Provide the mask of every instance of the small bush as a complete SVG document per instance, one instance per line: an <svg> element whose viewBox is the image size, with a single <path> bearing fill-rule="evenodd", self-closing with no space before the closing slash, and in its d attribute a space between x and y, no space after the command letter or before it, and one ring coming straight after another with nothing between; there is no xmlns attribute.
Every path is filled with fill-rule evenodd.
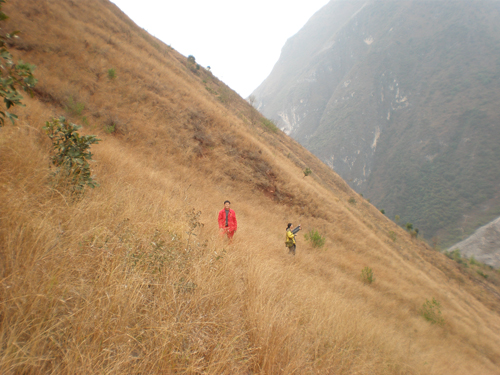
<svg viewBox="0 0 500 375"><path fill-rule="evenodd" d="M70 96L66 105L65 110L71 114L75 115L80 116L85 108L85 104L84 103L80 103L75 101L72 96Z"/></svg>
<svg viewBox="0 0 500 375"><path fill-rule="evenodd" d="M312 229L304 236L306 240L310 242L313 247L317 248L322 247L325 243L325 238L321 236L319 232L316 230Z"/></svg>
<svg viewBox="0 0 500 375"><path fill-rule="evenodd" d="M91 145L99 142L101 140L92 135L80 136L77 131L81 126L67 122L63 116L58 119L54 118L51 122L46 122L44 129L51 140L55 154L51 158L52 163L56 168L55 176L59 179L61 178L68 181L72 186L73 192L82 191L87 186L93 188L99 185L93 179L91 175L90 166L88 162L92 159L92 155L89 149Z"/></svg>
<svg viewBox="0 0 500 375"><path fill-rule="evenodd" d="M465 258L462 258L461 254L459 249L457 248L450 252L448 251L444 251L444 254L449 258L460 264L461 264L466 267L468 267L468 264Z"/></svg>
<svg viewBox="0 0 500 375"><path fill-rule="evenodd" d="M116 124L114 123L112 123L108 125L106 123L104 126L104 131L108 134L114 134L116 131Z"/></svg>
<svg viewBox="0 0 500 375"><path fill-rule="evenodd" d="M475 271L481 276L486 279L488 278L488 275L484 273L480 270Z"/></svg>
<svg viewBox="0 0 500 375"><path fill-rule="evenodd" d="M261 121L265 129L266 129L274 133L277 133L279 129L273 121L266 118L262 118Z"/></svg>
<svg viewBox="0 0 500 375"><path fill-rule="evenodd" d="M397 238L396 233L394 231L390 231L388 235L389 235L389 238L393 240L395 242Z"/></svg>
<svg viewBox="0 0 500 375"><path fill-rule="evenodd" d="M385 210L383 209L381 209L380 212L385 215Z"/></svg>
<svg viewBox="0 0 500 375"><path fill-rule="evenodd" d="M108 78L111 80L116 78L116 70L113 68L109 69L108 70Z"/></svg>
<svg viewBox="0 0 500 375"><path fill-rule="evenodd" d="M348 203L353 204L353 205L356 204L356 201L354 197L351 197L348 199Z"/></svg>
<svg viewBox="0 0 500 375"><path fill-rule="evenodd" d="M459 249L458 248L450 252L446 251L444 253L447 257L464 266L464 267L468 267L469 266L468 263L465 258L462 258L461 254Z"/></svg>
<svg viewBox="0 0 500 375"><path fill-rule="evenodd" d="M371 268L367 267L366 267L362 270L361 275L361 280L366 284L370 284L375 280L373 276L373 271Z"/></svg>
<svg viewBox="0 0 500 375"><path fill-rule="evenodd" d="M407 222L405 226L407 231L410 232L413 230L413 224L408 222Z"/></svg>
<svg viewBox="0 0 500 375"><path fill-rule="evenodd" d="M424 318L432 324L444 325L444 320L441 315L441 306L439 302L433 297L431 301L427 300L426 301L421 308L420 313Z"/></svg>
<svg viewBox="0 0 500 375"><path fill-rule="evenodd" d="M304 176L305 177L309 176L312 172L310 168L307 168L303 170Z"/></svg>
<svg viewBox="0 0 500 375"><path fill-rule="evenodd" d="M470 260L469 258L469 263L472 265L478 265L478 267L481 263L474 259L476 258L473 256L471 256Z"/></svg>

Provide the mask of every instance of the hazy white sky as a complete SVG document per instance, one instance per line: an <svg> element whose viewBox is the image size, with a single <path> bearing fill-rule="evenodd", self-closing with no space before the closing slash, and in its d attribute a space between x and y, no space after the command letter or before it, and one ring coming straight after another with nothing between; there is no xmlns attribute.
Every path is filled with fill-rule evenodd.
<svg viewBox="0 0 500 375"><path fill-rule="evenodd" d="M323 6L327 4L329 0L305 0L301 1L279 0L256 0L250 1L228 0L111 0L138 25L185 56L193 55L201 66L211 66L212 73L245 98L268 76L279 57L281 50L287 39L300 30L311 16Z"/></svg>

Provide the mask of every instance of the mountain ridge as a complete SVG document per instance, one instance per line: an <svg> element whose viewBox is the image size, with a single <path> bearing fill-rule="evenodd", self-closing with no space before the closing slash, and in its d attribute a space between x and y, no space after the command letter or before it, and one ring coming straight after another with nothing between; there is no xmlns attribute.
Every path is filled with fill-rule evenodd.
<svg viewBox="0 0 500 375"><path fill-rule="evenodd" d="M285 78L275 71L253 92L260 110L342 176L348 183L391 217L399 215L402 221L414 223L428 240L436 236L444 247L472 233L479 221L483 225L499 215L498 169L495 162L499 157L493 145L498 136L498 116L494 103L500 94L496 88L499 77L498 3L487 1L467 3L456 1L443 3L423 2L348 2L359 10L353 18L354 10L344 16L326 49L317 48L307 61ZM346 5L343 1L332 1L319 12L333 24ZM303 40L302 49L312 37L308 32L311 28L322 29L323 23L312 20L292 40ZM275 69L287 72L286 64L294 65L300 52L300 47L292 58L283 53ZM474 220L464 220L464 215L473 211ZM281 90L279 94L271 93L269 86L276 86L273 90ZM490 208L485 211L477 208L488 204ZM479 157L474 150L481 150Z"/></svg>

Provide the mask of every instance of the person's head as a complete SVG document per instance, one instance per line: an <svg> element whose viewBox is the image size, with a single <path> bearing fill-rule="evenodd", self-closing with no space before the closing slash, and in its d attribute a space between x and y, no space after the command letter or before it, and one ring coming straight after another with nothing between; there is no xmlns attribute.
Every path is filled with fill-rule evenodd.
<svg viewBox="0 0 500 375"><path fill-rule="evenodd" d="M230 208L230 202L231 201L228 200L224 201L224 206L225 210L229 210Z"/></svg>
<svg viewBox="0 0 500 375"><path fill-rule="evenodd" d="M288 223L287 228L287 230L291 228L292 227L292 223Z"/></svg>

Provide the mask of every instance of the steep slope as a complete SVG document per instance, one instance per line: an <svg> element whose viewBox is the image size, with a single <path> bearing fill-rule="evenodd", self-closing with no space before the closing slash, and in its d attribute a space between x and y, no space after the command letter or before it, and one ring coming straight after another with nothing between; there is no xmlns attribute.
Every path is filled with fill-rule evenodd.
<svg viewBox="0 0 500 375"><path fill-rule="evenodd" d="M22 29L22 37L9 47L17 58L36 64L39 82L33 99L25 98L26 107L18 109L19 121L0 130L0 372L7 374L69 373L300 374L327 373L388 374L496 374L500 365L500 293L498 274L489 269L488 278L468 273L464 268L403 231L350 188L340 177L297 143L262 120L247 103L207 71L138 28L110 2L104 0L72 1L27 0L7 5L8 30ZM63 114L82 125L82 134L96 134L103 140L93 147L93 171L100 186L77 196L55 181L50 167L51 143L42 128L52 117ZM230 199L238 217L239 228L232 244L219 239L216 217L224 199ZM287 256L284 246L284 227L289 221L302 224L296 258ZM316 229L325 240L325 246L315 249L304 235ZM372 268L375 280L361 279L362 269ZM304 177L306 167L314 172Z"/></svg>
<svg viewBox="0 0 500 375"><path fill-rule="evenodd" d="M471 2L457 1L332 1L311 18L304 28L287 42L272 73L254 93L260 110L337 172L354 188L393 218L399 214L403 223L412 222L428 240L436 236L444 247L465 237L500 214L500 154L497 145L500 139L500 117L496 104L500 99L500 7L497 1L480 0Z"/></svg>

